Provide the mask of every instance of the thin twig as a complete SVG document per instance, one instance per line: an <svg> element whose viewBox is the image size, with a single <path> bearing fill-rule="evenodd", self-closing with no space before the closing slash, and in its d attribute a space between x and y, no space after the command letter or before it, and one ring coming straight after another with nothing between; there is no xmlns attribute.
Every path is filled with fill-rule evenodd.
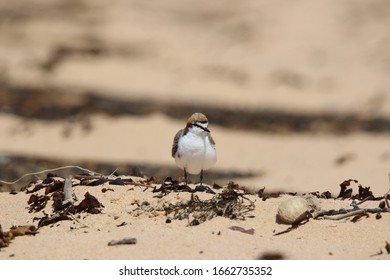
<svg viewBox="0 0 390 280"><path fill-rule="evenodd" d="M103 175L102 175L74 175L73 178L78 179L102 179L107 177Z"/></svg>
<svg viewBox="0 0 390 280"><path fill-rule="evenodd" d="M64 166L56 168L43 170L38 172L28 173L25 174L16 180L11 182L7 181L0 180L0 183L10 185L14 184L18 182L24 178L28 176L38 175L49 172L57 171L70 168L74 168L79 169L83 171L88 172L92 174L97 174L104 177L104 175L98 173L79 166L76 166L71 165L67 166Z"/></svg>
<svg viewBox="0 0 390 280"><path fill-rule="evenodd" d="M334 216L327 215L321 216L325 219L332 220L339 220L353 216L359 214L367 212L363 209L358 209L360 210L354 210L354 211L343 214L338 214L340 215Z"/></svg>
<svg viewBox="0 0 390 280"><path fill-rule="evenodd" d="M365 208L361 209L354 209L344 210L346 209L330 212L332 211L326 211L319 214L318 218L322 218L332 220L339 220L363 213L379 213L386 212L390 213L390 208L382 208L384 209L378 208Z"/></svg>

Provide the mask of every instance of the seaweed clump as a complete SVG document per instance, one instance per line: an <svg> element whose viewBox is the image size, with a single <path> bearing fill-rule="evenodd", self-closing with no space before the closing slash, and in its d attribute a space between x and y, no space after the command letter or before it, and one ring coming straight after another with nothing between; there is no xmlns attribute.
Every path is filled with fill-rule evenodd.
<svg viewBox="0 0 390 280"><path fill-rule="evenodd" d="M239 185L231 181L226 188L220 193L215 194L211 199L205 200L201 200L197 194L191 194L191 198L186 202L180 202L166 206L164 209L167 216L173 215L173 219L177 219L181 220L185 219L189 219L189 226L199 225L200 224L215 217L220 216L232 219L239 219L244 220L247 213L255 209L255 205L253 201L244 196L247 194L241 191Z"/></svg>

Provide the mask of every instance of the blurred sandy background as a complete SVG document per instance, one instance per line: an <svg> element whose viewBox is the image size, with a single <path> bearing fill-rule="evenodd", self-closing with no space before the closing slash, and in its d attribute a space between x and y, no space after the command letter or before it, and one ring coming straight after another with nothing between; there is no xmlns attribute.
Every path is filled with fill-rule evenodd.
<svg viewBox="0 0 390 280"><path fill-rule="evenodd" d="M225 184L230 180L256 188L265 187L269 190L306 191L328 190L337 194L341 182L352 177L378 195L387 191L390 160L390 78L390 2L385 0L291 1L200 1L162 0L158 1L46 0L1 0L0 8L0 180L14 180L24 173L70 164L78 164L107 174L118 168L119 173L126 174L143 172L145 176L181 176L170 155L172 140L177 130L184 126L187 118L195 111L201 111L209 117L210 127L217 144L218 164L204 175L207 182ZM10 186L0 186L4 190Z"/></svg>

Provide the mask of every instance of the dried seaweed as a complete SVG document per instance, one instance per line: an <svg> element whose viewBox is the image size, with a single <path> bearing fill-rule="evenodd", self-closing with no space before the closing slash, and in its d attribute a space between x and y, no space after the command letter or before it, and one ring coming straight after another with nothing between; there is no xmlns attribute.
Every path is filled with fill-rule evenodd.
<svg viewBox="0 0 390 280"><path fill-rule="evenodd" d="M60 221L66 220L70 220L72 219L71 217L67 215L67 211L59 213L57 213L49 216L48 214L45 214L44 217L40 218L39 222L38 223L38 228L52 224L53 224Z"/></svg>
<svg viewBox="0 0 390 280"><path fill-rule="evenodd" d="M11 240L18 236L29 235L34 235L38 233L36 227L32 225L20 226L15 226L11 227L9 231L4 233L0 224L0 249L3 247L8 247L11 242Z"/></svg>
<svg viewBox="0 0 390 280"><path fill-rule="evenodd" d="M316 219L321 218L333 220L338 220L350 217L358 214L365 213L382 213L386 212L390 213L390 208L382 208L384 209L378 208L355 208L351 209L347 209L331 210L320 212Z"/></svg>
<svg viewBox="0 0 390 280"><path fill-rule="evenodd" d="M341 199L352 198L351 206L354 208L350 209L346 209L332 210L324 211L319 214L317 218L322 218L334 220L338 220L348 218L354 216L351 221L355 223L363 217L369 217L368 213L376 213L376 219L382 218L381 213L390 213L390 207L386 207L387 197L388 192L383 196L379 197L375 197L373 193L370 189L370 187L364 187L359 184L358 187L358 194L352 196L352 188L346 188L353 183L358 183L358 180L350 179L346 180L340 184L340 192L337 198ZM384 199L384 201L381 201L378 208L359 208L359 205L369 200L374 201L381 200ZM358 202L355 200L359 200ZM390 173L389 176L390 179Z"/></svg>
<svg viewBox="0 0 390 280"><path fill-rule="evenodd" d="M58 192L54 192L52 196L53 203L52 206L54 212L57 212L65 209L65 206L63 202L65 197L63 192L57 191Z"/></svg>
<svg viewBox="0 0 390 280"><path fill-rule="evenodd" d="M45 208L46 205L50 198L49 196L44 195L40 195L32 194L29 199L27 203L30 205L29 208L29 213L33 212L37 212Z"/></svg>
<svg viewBox="0 0 390 280"><path fill-rule="evenodd" d="M97 200L96 197L95 197L88 192L86 192L84 196L84 198L80 203L79 205L75 206L76 212L82 212L84 211L88 213L95 214L101 213L101 208L104 208L104 205Z"/></svg>
<svg viewBox="0 0 390 280"><path fill-rule="evenodd" d="M181 201L174 204L171 203L167 205L154 207L146 201L143 202L135 201L131 205L137 205L137 207L131 211L132 215L137 216L147 214L150 216L154 216L158 215L158 212L164 212L167 217L168 215L166 222L172 222L173 219L182 220L187 219L189 220L188 225L191 226L197 225L218 216L222 216L232 219L245 219L247 212L254 210L255 207L254 202L245 197L245 193L238 191L239 186L231 181L225 190L220 193L214 195L211 199L201 200L192 190L191 197L188 201L184 202ZM154 192L166 192L175 191L175 186L179 183L168 178L159 189L155 189ZM179 190L183 192L187 190Z"/></svg>
<svg viewBox="0 0 390 280"><path fill-rule="evenodd" d="M350 179L343 181L340 185L340 192L338 196L336 197L339 198L346 199L351 197L352 195L352 188L346 188L349 186L354 182L354 183L358 183L358 181L354 179Z"/></svg>
<svg viewBox="0 0 390 280"><path fill-rule="evenodd" d="M358 188L358 195L352 197L352 198L362 200L370 198L375 198L371 190L370 192L370 187L362 187L362 185L359 185Z"/></svg>
<svg viewBox="0 0 390 280"><path fill-rule="evenodd" d="M87 178L83 177L85 178L81 180L80 185L91 186L98 186L102 185L107 182L108 182L108 179L104 178Z"/></svg>
<svg viewBox="0 0 390 280"><path fill-rule="evenodd" d="M156 193L160 192L164 195L165 195L171 192L188 192L192 193L199 192L204 192L212 194L216 194L215 193L209 186L203 185L198 185L193 189L190 187L185 183L181 183L177 180L173 180L172 177L166 177L164 181L161 184L159 188L155 187L154 186L153 192ZM214 184L213 188L217 189L222 188L215 184Z"/></svg>
<svg viewBox="0 0 390 280"><path fill-rule="evenodd" d="M154 193L160 192L165 195L173 191L180 192L184 192L182 191L189 192L195 192L194 190L190 188L187 184L182 184L178 181L177 180L173 180L172 177L166 177L164 181L161 184L159 188L154 187L153 192Z"/></svg>
<svg viewBox="0 0 390 280"><path fill-rule="evenodd" d="M332 196L331 192L327 191L326 191L322 193L321 192L320 198L328 199L332 198Z"/></svg>
<svg viewBox="0 0 390 280"><path fill-rule="evenodd" d="M194 191L197 192L204 192L214 194L216 193L209 187L205 185L199 185L195 187Z"/></svg>
<svg viewBox="0 0 390 280"><path fill-rule="evenodd" d="M47 178L40 183L35 181L36 185L32 184L25 191L29 193L44 189L45 195L32 194L28 200L29 208L29 212L38 212L44 209L49 201L53 200L52 207L53 213L51 215L44 213L43 217L39 218L38 227L46 226L64 220L77 220L71 215L76 213L85 212L95 214L101 213L101 210L104 206L93 196L87 192L85 193L84 198L78 205L74 205L74 203L77 199L73 192L72 185L73 187L72 176L65 179L58 177L49 177L53 174L48 174ZM51 192L51 196L47 195Z"/></svg>
<svg viewBox="0 0 390 280"><path fill-rule="evenodd" d="M165 208L166 215L174 214L174 219L181 219L192 216L192 218L189 222L190 227L191 226L197 225L218 216L223 216L232 219L245 219L246 212L247 213L254 210L255 206L254 202L245 197L245 193L237 192L236 190L239 185L230 182L227 187L221 193L214 195L211 199L205 200L201 200L196 194L191 194L191 199L185 203L181 202L173 205L172 204Z"/></svg>
<svg viewBox="0 0 390 280"><path fill-rule="evenodd" d="M361 212L363 213L359 213L354 216L351 220L351 222L355 223L361 219L363 217L364 217L368 218L369 216L369 214L365 212Z"/></svg>
<svg viewBox="0 0 390 280"><path fill-rule="evenodd" d="M80 180L80 185L89 186L99 186L104 184L107 183L110 185L115 185L122 186L134 183L134 181L130 178L122 178L115 175L106 176L100 175L80 174L82 175L76 175L73 177Z"/></svg>

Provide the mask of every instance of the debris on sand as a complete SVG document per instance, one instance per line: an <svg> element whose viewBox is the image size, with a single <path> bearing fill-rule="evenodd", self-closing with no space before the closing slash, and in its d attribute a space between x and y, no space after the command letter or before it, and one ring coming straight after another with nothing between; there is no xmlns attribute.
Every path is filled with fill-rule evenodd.
<svg viewBox="0 0 390 280"><path fill-rule="evenodd" d="M37 234L37 230L35 226L31 225L21 226L15 226L11 227L9 231L4 233L0 224L0 249L3 247L8 247L11 242L11 240L18 236L29 235L33 235Z"/></svg>
<svg viewBox="0 0 390 280"><path fill-rule="evenodd" d="M32 182L25 189L25 193L32 193L27 203L29 206L28 208L30 213L32 212L36 213L44 210L48 202L52 201L52 207L53 213L50 215L44 212L43 213L43 217L39 218L33 218L39 220L38 227L41 227L56 223L63 220L70 220L74 219L72 215L73 214L84 212L94 214L101 213L101 209L105 206L96 199L95 197L88 192L84 193L84 198L80 203L76 205L77 198L74 194L73 189L74 184L84 184L89 185L90 181L85 179L78 180L73 182L72 177L62 178L50 173L49 172L45 180ZM42 190L44 191L44 195L37 194L35 193ZM79 175L75 175L84 179L85 176Z"/></svg>
<svg viewBox="0 0 390 280"><path fill-rule="evenodd" d="M135 238L123 238L125 239L117 240L113 240L109 242L108 241L108 246L123 245L135 245L137 243L137 239Z"/></svg>
<svg viewBox="0 0 390 280"><path fill-rule="evenodd" d="M167 206L165 209L166 215L174 214L174 219L183 219L183 217L191 218L189 222L190 226L198 225L217 216L226 217L232 219L245 219L245 214L255 209L255 203L246 197L245 198L245 193L240 191L238 185L232 182L230 182L226 188L221 193L215 194L211 199L205 200L201 200L196 194L192 194L190 199L186 202L181 202Z"/></svg>

